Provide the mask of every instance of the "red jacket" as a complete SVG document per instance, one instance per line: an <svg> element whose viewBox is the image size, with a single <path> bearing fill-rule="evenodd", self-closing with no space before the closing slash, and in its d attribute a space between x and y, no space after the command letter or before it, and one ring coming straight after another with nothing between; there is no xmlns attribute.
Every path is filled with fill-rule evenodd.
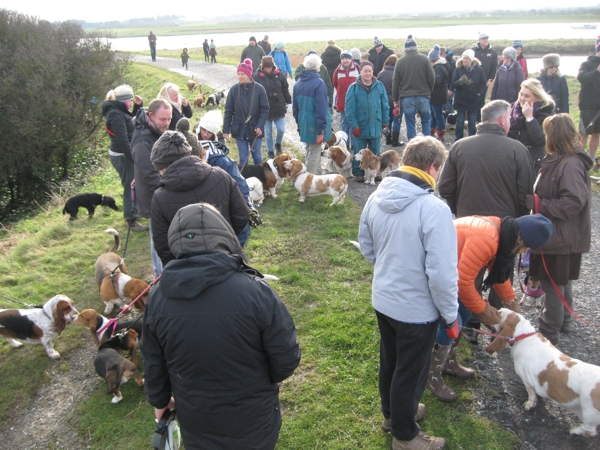
<svg viewBox="0 0 600 450"><path fill-rule="evenodd" d="M340 63L334 72L332 80L333 85L337 92L336 99L336 108L338 112L343 112L345 109L345 100L347 91L350 85L356 81L359 75L358 66L353 60L350 67L347 71Z"/></svg>

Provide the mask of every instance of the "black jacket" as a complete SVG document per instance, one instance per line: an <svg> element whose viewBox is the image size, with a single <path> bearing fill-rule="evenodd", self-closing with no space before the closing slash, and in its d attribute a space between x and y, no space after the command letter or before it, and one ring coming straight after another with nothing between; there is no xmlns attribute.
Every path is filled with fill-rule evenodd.
<svg viewBox="0 0 600 450"><path fill-rule="evenodd" d="M565 76L550 76L541 74L537 78L541 83L545 91L551 96L555 103L555 114L564 113L569 113L569 92Z"/></svg>
<svg viewBox="0 0 600 450"><path fill-rule="evenodd" d="M231 134L234 138L250 140L254 139L255 135L254 130L258 128L264 131L264 125L269 114L269 104L266 92L263 86L257 83L253 80L249 83L245 84L237 84L230 88L226 101L224 119L223 134Z"/></svg>
<svg viewBox="0 0 600 450"><path fill-rule="evenodd" d="M484 98L483 94L486 87L486 76L480 65L478 60L473 60L471 64L470 68L463 67L462 60L458 60L452 79L452 89L455 93L454 104L454 108L458 111L475 111L480 109L484 102ZM460 84L459 80L464 75L473 82L470 84Z"/></svg>
<svg viewBox="0 0 600 450"><path fill-rule="evenodd" d="M275 446L281 422L277 383L292 375L300 360L300 351L292 318L278 295L235 255L219 252L211 252L182 257L170 262L164 269L160 283L151 291L145 311L142 350L144 365L146 395L151 406L165 408L172 394L175 399L183 439L186 449L271 449Z"/></svg>
<svg viewBox="0 0 600 450"><path fill-rule="evenodd" d="M600 65L600 57L592 54L585 62L581 64L577 78L581 85L579 96L579 109L587 109L600 110L600 71L597 70Z"/></svg>
<svg viewBox="0 0 600 450"><path fill-rule="evenodd" d="M254 73L253 78L256 82L263 86L266 92L268 98L269 108L268 120L275 120L284 117L286 113L286 105L292 103L292 99L289 91L289 87L286 76L284 75L276 68L269 74L263 72L261 67Z"/></svg>
<svg viewBox="0 0 600 450"><path fill-rule="evenodd" d="M102 105L102 115L105 116L105 124L111 141L110 150L115 153L124 154L129 160L133 162L131 150L131 142L135 126L134 118L141 105L134 105L133 112L129 112L125 104L120 101L105 101Z"/></svg>
<svg viewBox="0 0 600 450"><path fill-rule="evenodd" d="M440 59L432 66L435 74L435 80L434 87L431 94L430 101L431 104L442 105L446 103L448 98L448 91L450 80L447 63L445 59Z"/></svg>
<svg viewBox="0 0 600 450"><path fill-rule="evenodd" d="M479 60L480 63L486 77L486 81L489 80L494 80L495 76L498 66L498 58L497 53L488 43L488 47L482 48L478 42L473 48L475 54L475 58Z"/></svg>
<svg viewBox="0 0 600 450"><path fill-rule="evenodd" d="M368 59L374 66L373 70L374 76L377 76L384 66L384 64L388 57L395 53L393 50L388 48L384 45L380 53L378 53L374 47L369 51L369 55Z"/></svg>
<svg viewBox="0 0 600 450"><path fill-rule="evenodd" d="M175 161L168 167L160 178L159 187L154 193L152 200L151 218L152 222L152 235L155 249L164 266L175 257L168 246L168 232L172 219L180 208L194 203L205 202L215 206L232 227L236 235L242 231L249 221L249 211L244 198L234 179L226 172L220 168L214 167L194 156L188 156Z"/></svg>
<svg viewBox="0 0 600 450"><path fill-rule="evenodd" d="M172 108L172 119L169 126L169 130L176 130L176 125L179 120L183 117L192 118L193 112L191 105L189 103L185 106L182 106L182 112L180 113L176 108Z"/></svg>
<svg viewBox="0 0 600 450"><path fill-rule="evenodd" d="M321 55L322 64L326 67L331 81L332 81L334 72L340 63L340 56L342 50L338 47L334 45L328 44L325 51Z"/></svg>

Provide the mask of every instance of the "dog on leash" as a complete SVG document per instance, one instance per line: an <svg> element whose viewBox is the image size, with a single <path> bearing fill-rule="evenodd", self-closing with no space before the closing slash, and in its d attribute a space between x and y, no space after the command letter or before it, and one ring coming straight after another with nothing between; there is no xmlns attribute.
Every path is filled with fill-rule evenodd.
<svg viewBox="0 0 600 450"><path fill-rule="evenodd" d="M376 176L380 175L389 168L390 171L399 168L401 160L400 155L394 150L389 150L381 154L381 156L376 156L368 149L361 149L354 157L355 160L360 162L360 169L365 171L365 179L364 183L374 185Z"/></svg>
<svg viewBox="0 0 600 450"><path fill-rule="evenodd" d="M192 74L191 79L189 79L186 83L186 85L189 91L193 91L199 86L193 78L195 77Z"/></svg>
<svg viewBox="0 0 600 450"><path fill-rule="evenodd" d="M570 429L570 434L593 436L597 434L596 428L600 421L600 367L570 357L562 353L534 328L524 316L506 308L501 308L499 312L501 316L500 322L493 326L496 332L503 336L519 339L511 347L515 370L524 384L529 397L524 406L525 410L529 411L536 407L538 395L553 402L578 416L583 423ZM509 345L505 339L497 337L486 349L489 354L502 349Z"/></svg>
<svg viewBox="0 0 600 450"><path fill-rule="evenodd" d="M331 173L335 173L336 171L347 178L352 178L352 155L347 149L341 146L332 146L327 148L323 152L323 156L328 157L328 168Z"/></svg>
<svg viewBox="0 0 600 450"><path fill-rule="evenodd" d="M206 101L206 106L220 106L220 102L224 99L225 95L225 91L221 91L215 92L209 95L207 100Z"/></svg>
<svg viewBox="0 0 600 450"><path fill-rule="evenodd" d="M77 220L78 209L82 207L88 210L89 219L93 217L95 210L97 206L105 206L119 212L119 210L115 202L114 198L96 193L85 193L76 195L68 199L63 209L62 213L63 215L68 213L70 216L70 220Z"/></svg>
<svg viewBox="0 0 600 450"><path fill-rule="evenodd" d="M245 165L238 164L242 176L247 179L251 177L256 177L262 182L264 195L269 195L274 198L277 198L276 189L282 185L284 178L289 175L288 169L284 166L284 162L292 159L290 155L286 153L282 153L271 160L264 161L260 164L254 165L245 164Z"/></svg>
<svg viewBox="0 0 600 450"><path fill-rule="evenodd" d="M314 175L308 172L305 165L298 158L283 162L285 166L290 172L290 181L294 182L294 185L300 194L299 201L304 202L307 196L331 195L333 199L332 206L338 203L343 204L348 185L346 178L338 174L318 175Z"/></svg>

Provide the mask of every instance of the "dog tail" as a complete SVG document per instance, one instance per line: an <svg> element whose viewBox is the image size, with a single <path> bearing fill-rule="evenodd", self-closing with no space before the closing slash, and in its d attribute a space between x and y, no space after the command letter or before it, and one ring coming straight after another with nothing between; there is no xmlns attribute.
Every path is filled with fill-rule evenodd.
<svg viewBox="0 0 600 450"><path fill-rule="evenodd" d="M119 234L116 229L111 228L109 228L105 230L104 231L114 236L115 240L113 247L108 251L115 253L119 250L120 246L120 238Z"/></svg>
<svg viewBox="0 0 600 450"><path fill-rule="evenodd" d="M353 245L360 250L361 250L360 243L356 241L350 240L349 242Z"/></svg>

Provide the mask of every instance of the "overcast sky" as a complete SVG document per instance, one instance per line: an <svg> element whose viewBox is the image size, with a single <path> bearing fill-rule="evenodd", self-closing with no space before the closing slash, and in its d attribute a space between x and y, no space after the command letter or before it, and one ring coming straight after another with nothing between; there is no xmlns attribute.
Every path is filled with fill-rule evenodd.
<svg viewBox="0 0 600 450"><path fill-rule="evenodd" d="M203 3L191 1L189 9L194 13L185 13L184 3L174 3L175 8L169 11L167 2L156 0L101 0L100 2L64 0L55 1L43 0L0 0L0 8L9 9L51 21L62 21L72 19L84 20L90 22L100 22L114 20L120 21L134 18L153 17L160 15L177 14L189 16L201 14L205 17L225 16L229 11L239 14L250 13L257 14L259 5L270 4L243 0L229 0L222 4L223 8L214 7L218 2ZM480 10L523 8L529 9L572 6L593 6L599 4L598 0L575 0L568 2L561 0L533 0L526 2L519 0L505 0L501 2L478 2L482 5ZM330 14L334 17L342 4L344 12L354 11L358 13L359 9L349 8L355 2L324 2L320 0L302 0L302 12L319 11L319 15ZM427 11L446 11L458 3L445 0L427 0ZM278 7L270 14L293 14L292 7L298 3L272 3ZM465 2L466 8L477 8L476 2ZM399 6L396 13L409 13L406 9ZM383 14L382 3L378 3L376 10ZM289 5L290 10L284 9L281 5ZM374 13L370 7L369 12Z"/></svg>

